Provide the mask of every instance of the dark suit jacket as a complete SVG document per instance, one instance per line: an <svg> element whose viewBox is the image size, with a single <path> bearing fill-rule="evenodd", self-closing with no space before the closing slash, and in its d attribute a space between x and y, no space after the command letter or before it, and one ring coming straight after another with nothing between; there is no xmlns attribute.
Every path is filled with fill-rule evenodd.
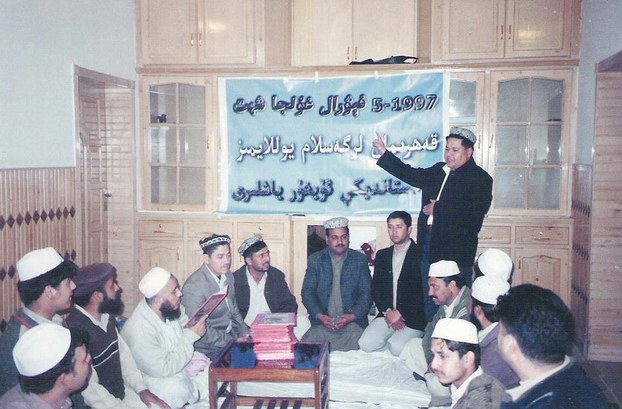
<svg viewBox="0 0 622 409"><path fill-rule="evenodd" d="M478 241L478 236L484 217L488 211L492 200L492 178L471 159L466 164L450 173L440 199L434 206L434 219L429 258L430 263L442 260L454 260L461 267L470 267L474 264ZM414 168L404 163L387 150L376 163L392 175L405 182L422 190L422 204L417 223L417 243L422 244L426 233L428 216L423 213L423 207L436 198L445 177L443 167L446 163L440 162L428 168ZM421 253L423 246L419 246Z"/></svg>
<svg viewBox="0 0 622 409"><path fill-rule="evenodd" d="M426 322L423 306L422 284L420 270L421 261L417 251L417 246L411 238L411 244L405 256L397 286L396 310L399 310L408 327L421 331L425 330ZM393 309L393 282L392 261L394 246L377 250L375 261L374 274L372 280L372 296L379 313L377 317L382 317L384 312L389 308Z"/></svg>
<svg viewBox="0 0 622 409"><path fill-rule="evenodd" d="M284 273L281 271L271 266L267 272L264 294L271 312L275 313L286 312L290 312L297 313L297 304L295 296L291 293L286 282ZM249 309L250 299L250 289L248 283L246 272L246 264L233 273L235 280L235 291L238 308L243 318L246 318Z"/></svg>
<svg viewBox="0 0 622 409"><path fill-rule="evenodd" d="M354 314L357 318L355 322L363 329L368 325L368 314L372 304L371 287L371 276L366 257L361 253L348 248L347 257L343 264L340 283L343 308L345 314ZM333 272L328 247L313 254L308 258L307 269L301 290L303 303L308 311L311 325L319 325L322 323L315 317L319 314L328 314L328 303L332 288Z"/></svg>

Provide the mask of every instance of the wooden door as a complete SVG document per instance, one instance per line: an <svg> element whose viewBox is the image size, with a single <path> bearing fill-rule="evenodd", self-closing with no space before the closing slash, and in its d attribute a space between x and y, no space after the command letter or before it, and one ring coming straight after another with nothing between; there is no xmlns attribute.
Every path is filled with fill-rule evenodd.
<svg viewBox="0 0 622 409"><path fill-rule="evenodd" d="M417 56L416 45L417 22L416 17L416 0L395 0L380 2L376 0L355 0L353 4L353 41L354 51L353 60L359 61L370 58L376 60L398 55Z"/></svg>
<svg viewBox="0 0 622 409"><path fill-rule="evenodd" d="M82 250L82 264L88 264L108 259L107 234L107 203L106 170L104 149L105 145L105 115L103 107L103 84L84 78L79 81L79 123L81 148L80 153L80 170L82 217Z"/></svg>
<svg viewBox="0 0 622 409"><path fill-rule="evenodd" d="M442 16L441 59L446 60L500 58L504 57L504 37L505 0L444 0L443 5Z"/></svg>
<svg viewBox="0 0 622 409"><path fill-rule="evenodd" d="M509 0L507 10L505 43L506 57L558 57L570 55L571 36L572 0L545 0L531 1Z"/></svg>
<svg viewBox="0 0 622 409"><path fill-rule="evenodd" d="M352 33L352 0L294 0L292 7L292 66L331 65L346 65L353 60Z"/></svg>

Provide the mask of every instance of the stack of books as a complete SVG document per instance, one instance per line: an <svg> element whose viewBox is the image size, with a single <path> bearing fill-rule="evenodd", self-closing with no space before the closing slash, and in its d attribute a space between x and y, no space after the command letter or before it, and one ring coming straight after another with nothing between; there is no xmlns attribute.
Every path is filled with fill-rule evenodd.
<svg viewBox="0 0 622 409"><path fill-rule="evenodd" d="M267 360L294 360L294 346L298 341L293 332L293 328L296 324L296 317L295 313L262 313L257 315L250 327L250 331L253 339L254 345L253 349L258 361Z"/></svg>

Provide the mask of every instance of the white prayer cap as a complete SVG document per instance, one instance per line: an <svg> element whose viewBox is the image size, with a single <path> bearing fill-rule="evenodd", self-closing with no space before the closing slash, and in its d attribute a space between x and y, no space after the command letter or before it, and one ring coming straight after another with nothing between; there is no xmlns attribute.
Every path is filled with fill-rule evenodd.
<svg viewBox="0 0 622 409"><path fill-rule="evenodd" d="M146 298L150 298L158 294L166 285L171 277L171 273L164 269L160 267L154 267L143 277L139 283L139 289Z"/></svg>
<svg viewBox="0 0 622 409"><path fill-rule="evenodd" d="M455 261L446 260L442 260L431 264L429 270L428 277L437 277L439 278L452 276L460 274L460 271Z"/></svg>
<svg viewBox="0 0 622 409"><path fill-rule="evenodd" d="M501 295L505 294L511 288L507 281L491 276L480 276L473 282L471 292L472 297L486 304L497 305L497 298Z"/></svg>
<svg viewBox="0 0 622 409"><path fill-rule="evenodd" d="M479 344L477 330L474 324L464 319L448 318L442 318L436 324L431 338L436 338L473 344Z"/></svg>
<svg viewBox="0 0 622 409"><path fill-rule="evenodd" d="M496 277L502 280L508 281L510 278L513 266L512 260L506 253L501 250L493 248L490 248L483 252L477 259L477 265L482 274Z"/></svg>
<svg viewBox="0 0 622 409"><path fill-rule="evenodd" d="M58 364L67 353L71 345L71 334L69 330L57 324L46 323L35 326L24 333L18 340L13 350L13 357L17 370L21 375L29 377L39 375L49 370Z"/></svg>
<svg viewBox="0 0 622 409"><path fill-rule="evenodd" d="M343 217L335 217L324 222L324 229L343 228L348 227L349 221L347 218Z"/></svg>
<svg viewBox="0 0 622 409"><path fill-rule="evenodd" d="M59 265L64 261L57 251L51 247L48 247L31 251L23 256L16 264L19 281L26 281L37 277L50 271Z"/></svg>

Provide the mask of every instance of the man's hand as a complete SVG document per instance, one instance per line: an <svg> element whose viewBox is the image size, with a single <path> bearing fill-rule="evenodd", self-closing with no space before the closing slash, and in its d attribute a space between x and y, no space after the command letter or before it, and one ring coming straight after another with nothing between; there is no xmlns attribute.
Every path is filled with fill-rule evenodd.
<svg viewBox="0 0 622 409"><path fill-rule="evenodd" d="M382 155L386 152L387 149L385 144L383 140L379 134L378 133L375 139L374 139L372 143L375 149Z"/></svg>
<svg viewBox="0 0 622 409"><path fill-rule="evenodd" d="M142 402L148 407L152 407L152 403L153 404L163 409L171 409L169 405L147 389L139 392L139 396Z"/></svg>
<svg viewBox="0 0 622 409"><path fill-rule="evenodd" d="M191 330L196 333L199 337L201 337L205 334L206 330L206 323L207 315L205 315L193 326L188 328Z"/></svg>
<svg viewBox="0 0 622 409"><path fill-rule="evenodd" d="M434 210L434 206L436 202L436 200L433 200L431 199L429 204L425 205L423 208L424 215L425 214L429 216L433 215Z"/></svg>
<svg viewBox="0 0 622 409"><path fill-rule="evenodd" d="M334 327L335 325L335 330L338 330L344 327L350 323L356 320L356 316L353 314L344 314L335 318Z"/></svg>

